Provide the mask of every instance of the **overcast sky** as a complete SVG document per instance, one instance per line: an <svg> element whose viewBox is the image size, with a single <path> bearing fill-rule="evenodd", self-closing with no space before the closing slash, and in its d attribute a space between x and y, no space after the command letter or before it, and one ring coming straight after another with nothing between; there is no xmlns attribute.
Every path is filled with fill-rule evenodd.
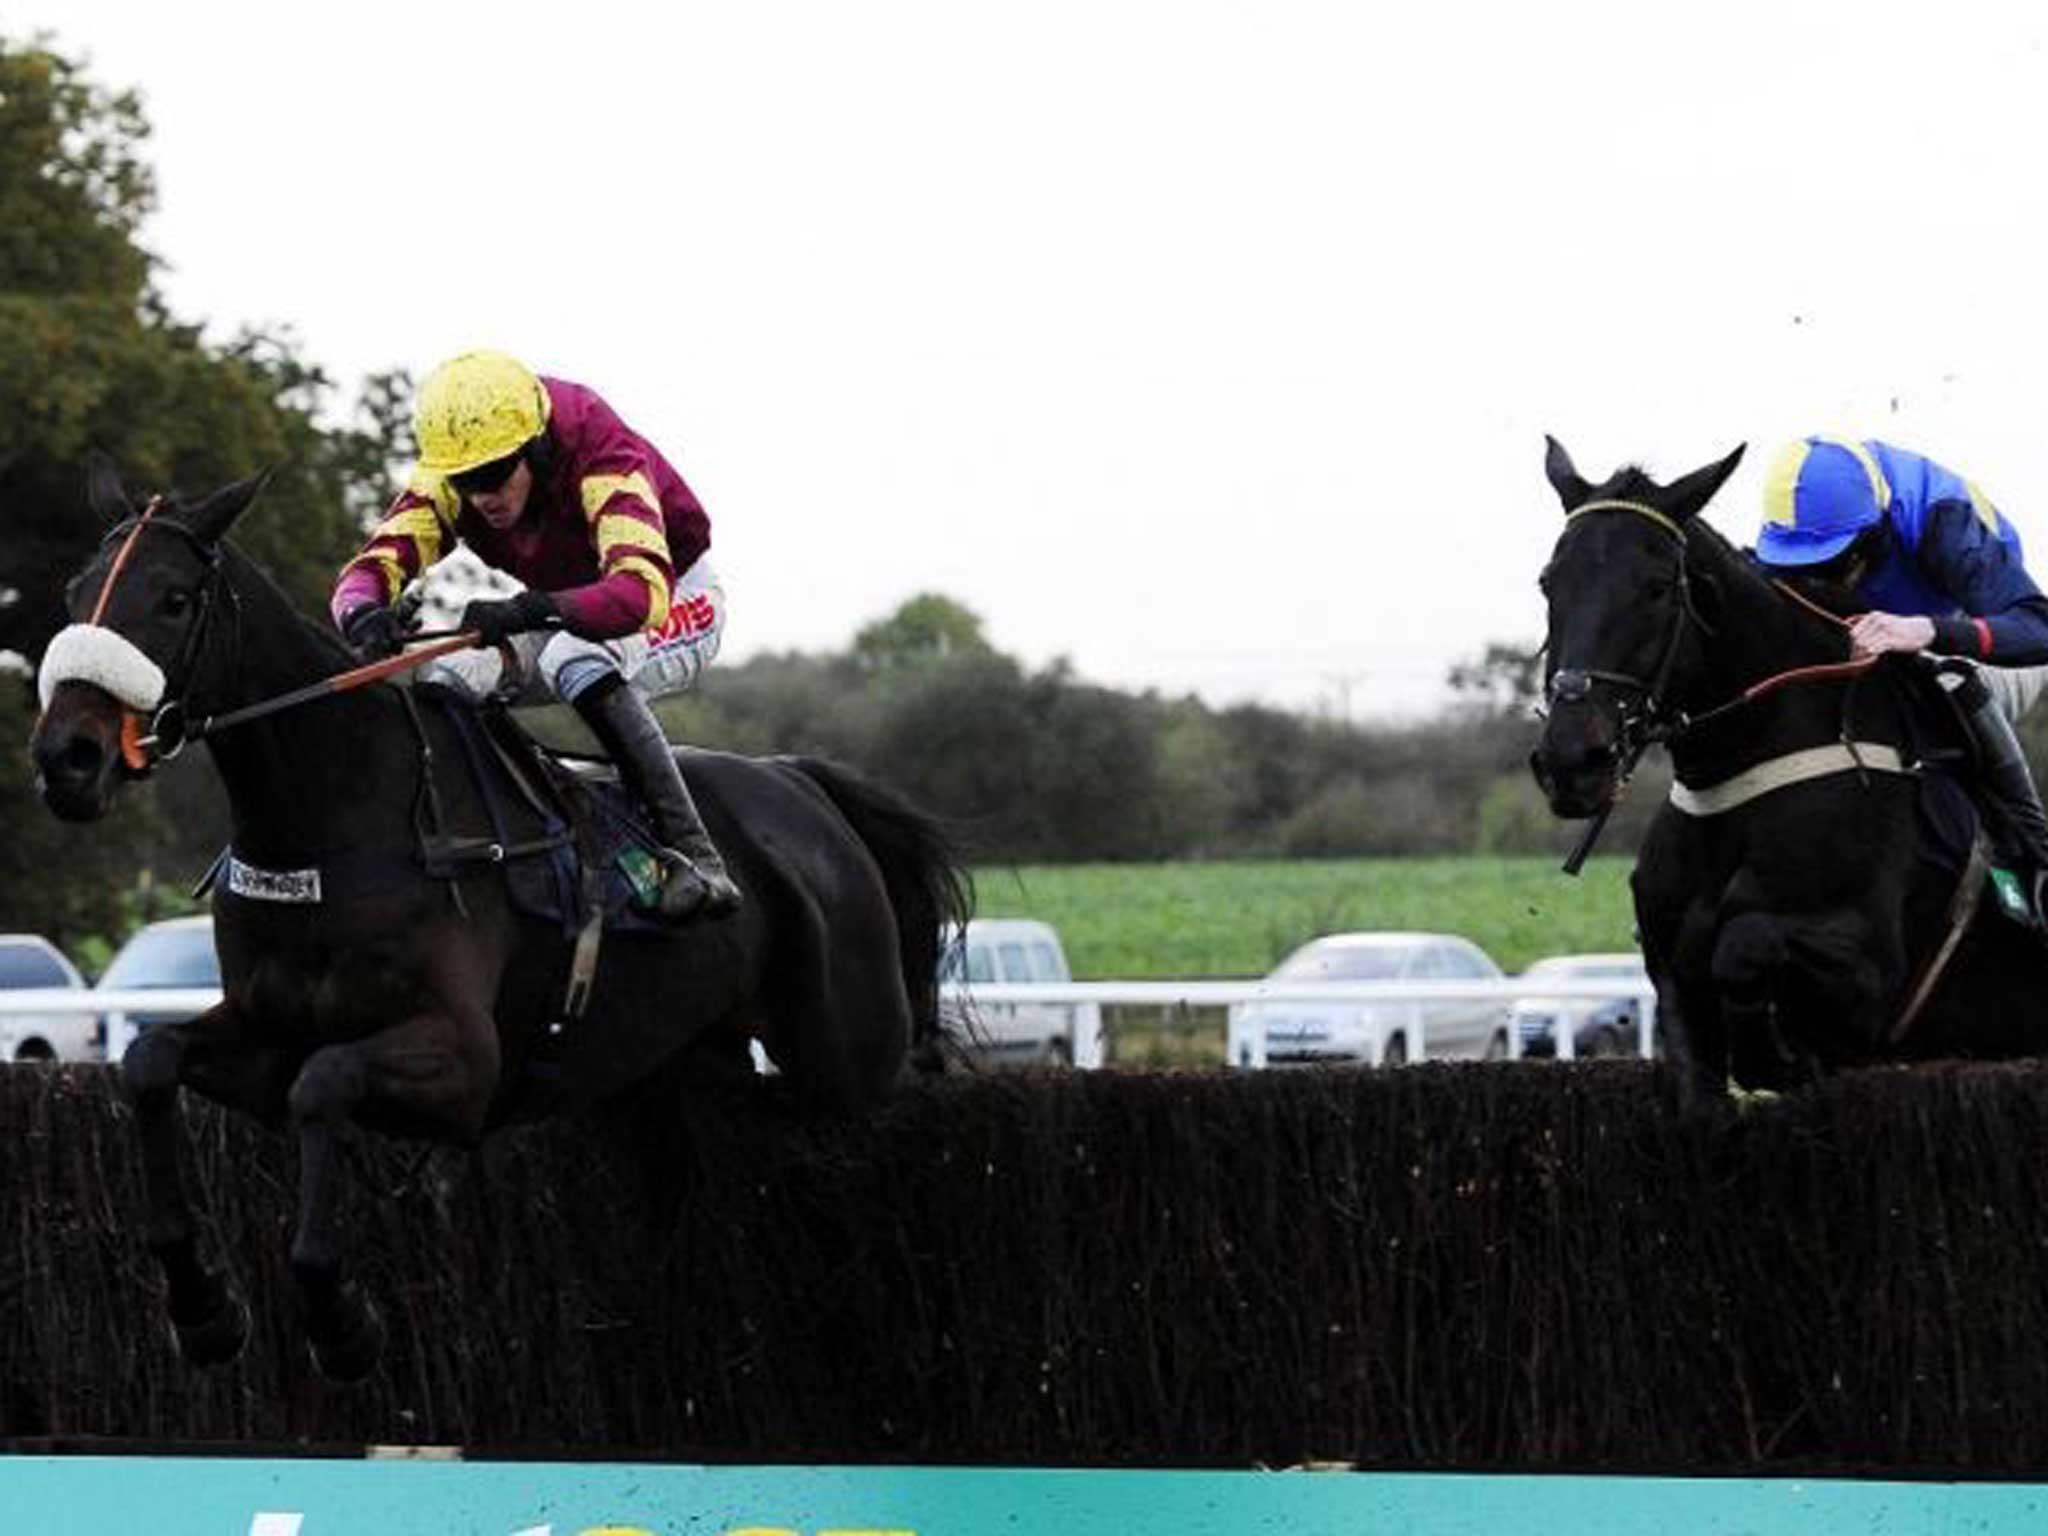
<svg viewBox="0 0 2048 1536"><path fill-rule="evenodd" d="M107 84L141 89L163 206L146 230L174 310L225 335L246 322L285 322L340 380L488 344L595 387L668 453L706 502L732 611L726 653L831 648L917 590L944 591L980 613L995 644L1036 664L1064 654L1091 680L1388 717L1434 706L1451 662L1542 631L1533 579L1557 527L1541 468L1542 432L1557 431L1592 478L1628 458L1673 475L1748 439L1751 459L1715 505L1714 521L1748 541L1762 460L1778 440L1812 429L1882 436L1929 452L1980 482L2048 560L2048 259L2043 251L2048 21L2022 5L1296 4L1281 0L780 3L204 5L28 0L0 16L10 37L42 28Z"/></svg>

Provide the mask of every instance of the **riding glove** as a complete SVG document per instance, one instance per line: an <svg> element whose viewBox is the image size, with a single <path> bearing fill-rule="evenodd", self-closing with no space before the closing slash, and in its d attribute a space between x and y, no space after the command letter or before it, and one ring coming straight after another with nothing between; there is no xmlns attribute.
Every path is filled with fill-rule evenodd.
<svg viewBox="0 0 2048 1536"><path fill-rule="evenodd" d="M390 607L372 603L356 609L344 620L343 633L352 650L366 663L396 655L404 648L406 633L404 623Z"/></svg>
<svg viewBox="0 0 2048 1536"><path fill-rule="evenodd" d="M544 592L528 590L507 599L477 599L466 604L457 628L476 631L480 646L497 646L515 634L533 630L560 628L562 617L551 596Z"/></svg>

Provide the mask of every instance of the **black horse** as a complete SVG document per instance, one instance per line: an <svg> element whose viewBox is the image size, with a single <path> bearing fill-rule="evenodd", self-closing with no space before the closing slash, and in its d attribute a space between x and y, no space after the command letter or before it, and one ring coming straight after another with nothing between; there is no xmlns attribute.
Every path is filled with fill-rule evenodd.
<svg viewBox="0 0 2048 1536"><path fill-rule="evenodd" d="M1545 468L1567 518L1541 582L1548 604L1545 725L1531 764L1553 811L1563 817L1604 817L1645 745L1668 745L1677 782L1642 843L1632 881L1639 937L1657 994L1661 1033L1687 1099L1737 1081L1753 1087L1795 1086L1835 1068L1885 1061L2035 1055L2047 1044L2048 946L1986 896L1985 848L1958 783L1961 730L1925 658L1852 661L1843 621L1780 583L1697 516L1740 461L1742 450L1665 486L1631 466L1594 487L1552 439Z"/></svg>
<svg viewBox="0 0 2048 1536"><path fill-rule="evenodd" d="M897 1084L912 1046L936 1042L940 931L966 916L966 879L935 823L849 771L815 760L685 753L685 775L747 901L729 921L606 938L587 1005L572 1027L560 1028L571 945L562 928L517 911L496 868L473 863L459 879L431 879L418 858L425 749L433 750L435 794L449 826L488 832L486 797L460 771L459 720L382 684L322 697L205 736L231 802L234 871L212 896L225 998L193 1022L144 1031L121 1065L141 1125L149 1194L149 1241L167 1276L169 1313L186 1358L205 1364L233 1357L247 1336L247 1308L201 1251L181 1174L188 1156L176 1101L180 1086L296 1130L302 1152L300 1207L291 1255L316 1362L337 1379L367 1373L383 1345L379 1315L346 1267L338 1202L338 1143L354 1126L463 1146L506 1124L587 1106L673 1065L680 1076L748 1070L749 1038L758 1038L800 1100L828 1114L862 1110ZM93 504L118 524L66 593L75 620L45 654L45 709L31 741L46 804L68 820L98 818L124 777L148 771L150 743L139 723L153 717L159 750L194 722L303 690L354 665L328 629L304 618L223 536L260 488L260 479L137 514L109 468L94 472Z"/></svg>

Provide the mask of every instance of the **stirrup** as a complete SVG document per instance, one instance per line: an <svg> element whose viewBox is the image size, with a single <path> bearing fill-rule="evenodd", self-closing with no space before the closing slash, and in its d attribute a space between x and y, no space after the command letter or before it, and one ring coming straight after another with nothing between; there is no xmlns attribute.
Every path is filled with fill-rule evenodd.
<svg viewBox="0 0 2048 1536"><path fill-rule="evenodd" d="M721 869L715 875L676 849L663 846L655 854L663 873L661 893L657 908L661 916L671 921L686 921L699 918L716 919L728 916L741 906L743 899L737 887Z"/></svg>

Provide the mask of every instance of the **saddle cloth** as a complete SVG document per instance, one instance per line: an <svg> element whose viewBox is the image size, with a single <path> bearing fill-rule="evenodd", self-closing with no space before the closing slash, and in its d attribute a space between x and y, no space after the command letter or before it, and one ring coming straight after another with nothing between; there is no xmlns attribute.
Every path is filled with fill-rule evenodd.
<svg viewBox="0 0 2048 1536"><path fill-rule="evenodd" d="M478 705L450 690L419 684L414 694L445 717L460 745L463 764L490 826L480 836L465 829L422 837L422 856L430 874L447 877L478 861L500 863L510 900L520 912L559 925L566 936L578 934L599 910L605 931L654 932L665 928L652 914L659 897L659 868L652 854L658 844L638 806L624 791L609 764L566 757L541 746L501 704Z"/></svg>

